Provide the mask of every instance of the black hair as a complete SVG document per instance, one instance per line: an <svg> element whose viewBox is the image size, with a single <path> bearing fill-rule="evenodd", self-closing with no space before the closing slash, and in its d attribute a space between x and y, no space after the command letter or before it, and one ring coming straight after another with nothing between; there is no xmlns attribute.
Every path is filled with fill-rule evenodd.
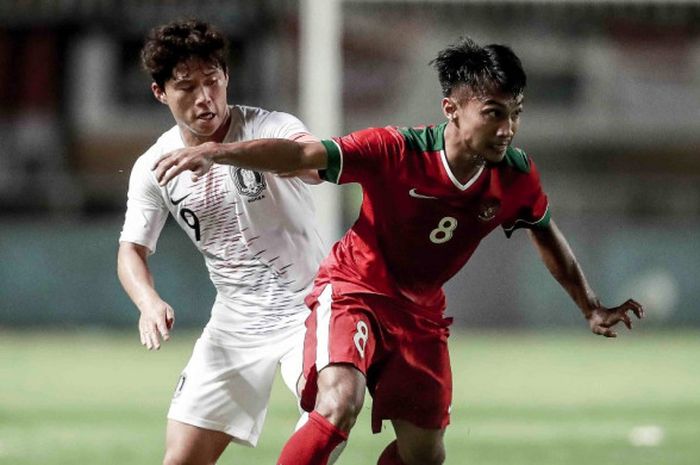
<svg viewBox="0 0 700 465"><path fill-rule="evenodd" d="M143 67L151 76L153 81L162 89L166 81L171 78L174 68L180 63L192 58L200 59L206 62L210 62L218 66L226 73L227 65L225 60L227 43L223 35L208 23L194 19L175 21L152 29L148 35L141 52L141 59Z"/></svg>
<svg viewBox="0 0 700 465"><path fill-rule="evenodd" d="M436 58L429 63L437 70L442 90L443 96L448 97L457 89L463 86L472 94L478 96L493 92L502 92L516 97L524 92L526 85L526 75L520 60L511 48L504 45L492 44L483 47L478 45L471 39L467 37L462 37L459 42L439 52Z"/></svg>

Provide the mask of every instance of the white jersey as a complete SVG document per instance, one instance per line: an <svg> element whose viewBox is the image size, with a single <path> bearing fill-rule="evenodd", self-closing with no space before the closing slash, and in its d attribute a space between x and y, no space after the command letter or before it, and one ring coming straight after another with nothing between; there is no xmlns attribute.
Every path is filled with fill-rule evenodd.
<svg viewBox="0 0 700 465"><path fill-rule="evenodd" d="M179 129L176 125L161 136L153 146L136 161L131 174L125 220L120 240L142 245L155 253L157 240L169 212L203 255L217 294L209 325L242 336L262 335L298 324L307 316L303 300L309 289L323 255L322 243L314 222L314 207L308 187L298 178L285 178L226 165L215 164L207 174L193 183L190 171L183 172L163 187L159 186L151 168L161 155L185 146ZM288 114L241 106L231 106L231 124L224 143L264 138L280 138L297 139L308 135L308 131L298 119Z"/></svg>

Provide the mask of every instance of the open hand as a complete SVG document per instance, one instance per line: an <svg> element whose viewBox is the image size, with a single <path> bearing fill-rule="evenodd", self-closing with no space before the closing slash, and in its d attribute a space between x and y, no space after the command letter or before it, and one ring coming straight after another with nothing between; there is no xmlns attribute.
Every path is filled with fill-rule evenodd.
<svg viewBox="0 0 700 465"><path fill-rule="evenodd" d="M152 168L154 172L156 179L161 186L165 185L176 176L184 171L188 170L192 171L192 180L195 181L208 172L213 164L213 156L216 151L217 144L209 142L200 145L179 149L165 154L158 159L154 164Z"/></svg>
<svg viewBox="0 0 700 465"><path fill-rule="evenodd" d="M620 306L611 308L601 307L595 308L587 317L589 325L593 333L612 338L617 337L617 333L612 328L621 321L628 329L632 330L632 322L628 312L632 312L638 319L644 318L644 310L641 304L630 298Z"/></svg>
<svg viewBox="0 0 700 465"><path fill-rule="evenodd" d="M174 311L167 303L162 301L151 303L148 308L142 311L139 321L139 329L141 344L145 346L149 350L153 349L157 350L160 348L161 340L164 342L169 339L169 331L172 327L174 323Z"/></svg>

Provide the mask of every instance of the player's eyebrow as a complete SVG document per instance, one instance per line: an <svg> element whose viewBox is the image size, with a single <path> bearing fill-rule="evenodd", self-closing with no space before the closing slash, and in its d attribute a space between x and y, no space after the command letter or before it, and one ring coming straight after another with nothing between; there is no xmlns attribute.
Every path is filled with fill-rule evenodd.
<svg viewBox="0 0 700 465"><path fill-rule="evenodd" d="M181 75L175 75L173 80L177 83L185 82L189 82L193 80L193 79L189 73L184 73ZM212 67L202 70L202 74L206 77L216 74L221 68L217 66L212 66Z"/></svg>
<svg viewBox="0 0 700 465"><path fill-rule="evenodd" d="M490 98L482 102L485 105L491 105L496 106L503 109L507 109L509 107L517 107L523 105L524 98L522 95L513 100L511 99L505 102L491 98Z"/></svg>
<svg viewBox="0 0 700 465"><path fill-rule="evenodd" d="M500 101L493 99L488 99L484 101L483 100L484 105L493 105L501 107L505 107L507 106Z"/></svg>

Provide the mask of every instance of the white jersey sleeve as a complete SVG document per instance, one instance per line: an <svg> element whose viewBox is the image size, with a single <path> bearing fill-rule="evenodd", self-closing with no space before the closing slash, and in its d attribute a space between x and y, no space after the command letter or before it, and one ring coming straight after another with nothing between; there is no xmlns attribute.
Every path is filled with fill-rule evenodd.
<svg viewBox="0 0 700 465"><path fill-rule="evenodd" d="M144 155L137 160L131 172L128 194L127 207L124 224L120 237L120 242L131 242L147 247L151 254L155 252L158 238L168 216L169 212L164 202L160 188L151 169L148 156Z"/></svg>
<svg viewBox="0 0 700 465"><path fill-rule="evenodd" d="M310 137L309 131L303 123L297 118L290 114L282 112L273 111L267 112L261 117L254 119L255 126L254 131L256 139L271 138L298 140Z"/></svg>

